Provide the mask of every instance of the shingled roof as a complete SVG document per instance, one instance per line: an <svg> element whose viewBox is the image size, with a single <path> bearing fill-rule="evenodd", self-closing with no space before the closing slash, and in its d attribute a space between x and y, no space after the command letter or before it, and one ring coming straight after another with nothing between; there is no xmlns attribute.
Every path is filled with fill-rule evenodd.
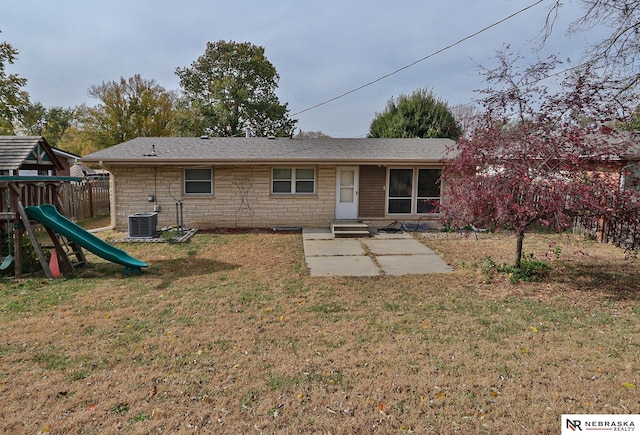
<svg viewBox="0 0 640 435"><path fill-rule="evenodd" d="M448 159L448 152L455 146L455 142L449 139L379 139L297 138L208 138L184 138L168 137L154 138L140 137L91 154L81 159L86 163L121 164L125 165L156 164L186 164L291 163L340 163L365 164L440 163Z"/></svg>
<svg viewBox="0 0 640 435"><path fill-rule="evenodd" d="M0 136L0 171L11 171L21 169L48 170L61 170L63 167L55 154L44 138L32 136Z"/></svg>

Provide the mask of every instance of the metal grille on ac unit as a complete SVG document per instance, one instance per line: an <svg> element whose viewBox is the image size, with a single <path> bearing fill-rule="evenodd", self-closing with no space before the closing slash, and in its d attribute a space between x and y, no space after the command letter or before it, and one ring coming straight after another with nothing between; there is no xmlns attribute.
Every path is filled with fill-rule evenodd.
<svg viewBox="0 0 640 435"><path fill-rule="evenodd" d="M134 238L153 238L157 233L157 213L136 213L129 216L129 237Z"/></svg>

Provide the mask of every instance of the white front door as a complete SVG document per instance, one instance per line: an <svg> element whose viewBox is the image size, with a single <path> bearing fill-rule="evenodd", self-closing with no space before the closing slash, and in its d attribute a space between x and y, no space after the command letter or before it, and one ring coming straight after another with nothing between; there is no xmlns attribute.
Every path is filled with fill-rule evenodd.
<svg viewBox="0 0 640 435"><path fill-rule="evenodd" d="M358 216L358 167L338 167L336 177L336 219L356 219Z"/></svg>

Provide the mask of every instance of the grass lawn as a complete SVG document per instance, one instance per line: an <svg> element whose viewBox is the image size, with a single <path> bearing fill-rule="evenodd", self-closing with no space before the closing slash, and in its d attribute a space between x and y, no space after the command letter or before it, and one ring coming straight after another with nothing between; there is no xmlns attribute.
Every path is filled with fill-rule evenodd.
<svg viewBox="0 0 640 435"><path fill-rule="evenodd" d="M487 254L497 263L512 261L515 239L507 234L481 234L478 239L457 234L434 234L419 238L457 270L447 275L316 278L307 275L300 234L198 234L186 244L137 244L117 245L151 265L142 276L122 276L122 268L88 254L89 266L64 279L0 280L0 430L7 433L435 433L559 433L561 413L640 413L640 273L637 260L626 260L623 251L573 235L531 234L525 240L525 251L552 265L545 282L511 284L508 276L483 273Z"/></svg>
<svg viewBox="0 0 640 435"><path fill-rule="evenodd" d="M78 222L78 225L86 229L103 228L108 227L111 223L111 218L108 214L106 215L101 215Z"/></svg>

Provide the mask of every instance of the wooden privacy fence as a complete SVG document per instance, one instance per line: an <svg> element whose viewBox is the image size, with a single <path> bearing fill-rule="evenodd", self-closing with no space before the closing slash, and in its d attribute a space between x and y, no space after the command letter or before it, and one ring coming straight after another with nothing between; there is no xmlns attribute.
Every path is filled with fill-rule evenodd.
<svg viewBox="0 0 640 435"><path fill-rule="evenodd" d="M109 180L108 178L86 180L78 183L65 183L60 187L58 192L64 215L70 219L77 221L102 215L108 215L110 212L110 203Z"/></svg>
<svg viewBox="0 0 640 435"><path fill-rule="evenodd" d="M616 245L631 252L638 252L640 249L640 211L624 218L614 215L609 218L599 217L580 217L575 219L574 226L574 231L592 236L600 242L611 243Z"/></svg>

